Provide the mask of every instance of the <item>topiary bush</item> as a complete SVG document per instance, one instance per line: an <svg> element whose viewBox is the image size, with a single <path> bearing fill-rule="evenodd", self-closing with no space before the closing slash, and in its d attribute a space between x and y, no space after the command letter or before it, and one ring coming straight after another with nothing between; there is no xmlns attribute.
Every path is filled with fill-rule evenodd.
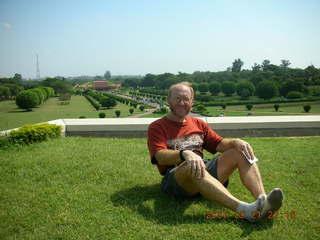
<svg viewBox="0 0 320 240"><path fill-rule="evenodd" d="M311 106L309 105L304 105L303 108L306 113L307 113L311 110Z"/></svg>
<svg viewBox="0 0 320 240"><path fill-rule="evenodd" d="M39 105L43 103L46 99L46 94L45 90L39 87L37 88L32 89L30 90L34 92L38 95L39 99Z"/></svg>
<svg viewBox="0 0 320 240"><path fill-rule="evenodd" d="M30 110L35 107L39 105L39 98L35 91L29 90L25 90L20 92L19 93L16 98L16 104L19 108L23 109Z"/></svg>
<svg viewBox="0 0 320 240"><path fill-rule="evenodd" d="M139 107L140 111L142 111L143 112L145 108L145 106L141 105Z"/></svg>
<svg viewBox="0 0 320 240"><path fill-rule="evenodd" d="M134 110L134 108L130 108L129 111L130 114L133 114Z"/></svg>
<svg viewBox="0 0 320 240"><path fill-rule="evenodd" d="M30 144L36 142L44 141L50 139L48 138L56 137L60 136L62 127L54 124L43 123L41 124L25 125L17 130L14 130L10 132L8 138L10 143L13 144Z"/></svg>
<svg viewBox="0 0 320 240"><path fill-rule="evenodd" d="M99 118L105 118L106 114L104 112L100 112L99 114Z"/></svg>
<svg viewBox="0 0 320 240"><path fill-rule="evenodd" d="M246 107L249 112L253 107L253 105L251 104L247 104Z"/></svg>
<svg viewBox="0 0 320 240"><path fill-rule="evenodd" d="M119 110L117 110L115 111L116 117L120 117L121 111Z"/></svg>
<svg viewBox="0 0 320 240"><path fill-rule="evenodd" d="M278 110L280 106L279 104L276 104L272 107L274 107L275 111L279 111Z"/></svg>

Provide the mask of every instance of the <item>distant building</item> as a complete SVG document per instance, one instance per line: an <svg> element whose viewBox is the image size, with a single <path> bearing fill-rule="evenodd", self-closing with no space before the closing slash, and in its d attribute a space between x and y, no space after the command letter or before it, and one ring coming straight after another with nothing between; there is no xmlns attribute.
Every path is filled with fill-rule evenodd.
<svg viewBox="0 0 320 240"><path fill-rule="evenodd" d="M107 81L93 81L93 84L92 89L97 90L108 90Z"/></svg>
<svg viewBox="0 0 320 240"><path fill-rule="evenodd" d="M78 89L90 89L94 90L103 91L107 90L116 89L121 87L121 84L108 84L108 82L106 81L93 81L93 85L91 86L87 84L83 84L81 85L77 84L73 87L75 88Z"/></svg>

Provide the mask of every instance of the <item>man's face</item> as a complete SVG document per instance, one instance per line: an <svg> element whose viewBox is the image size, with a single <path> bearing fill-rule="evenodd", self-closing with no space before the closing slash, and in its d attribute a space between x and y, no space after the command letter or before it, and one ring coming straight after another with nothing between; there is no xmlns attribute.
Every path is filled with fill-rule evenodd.
<svg viewBox="0 0 320 240"><path fill-rule="evenodd" d="M172 89L171 95L168 99L168 104L169 102L171 112L175 115L180 118L182 118L186 116L190 113L192 106L192 101L193 101L190 89L188 87L184 86L179 86L179 87Z"/></svg>

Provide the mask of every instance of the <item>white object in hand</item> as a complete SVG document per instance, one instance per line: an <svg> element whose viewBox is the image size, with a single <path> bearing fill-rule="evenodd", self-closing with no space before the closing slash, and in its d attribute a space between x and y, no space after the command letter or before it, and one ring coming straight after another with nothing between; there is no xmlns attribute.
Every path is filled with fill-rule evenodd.
<svg viewBox="0 0 320 240"><path fill-rule="evenodd" d="M243 150L242 153L250 164L252 164L258 161L258 159L256 157L252 159L250 159L250 157L246 155L246 154Z"/></svg>

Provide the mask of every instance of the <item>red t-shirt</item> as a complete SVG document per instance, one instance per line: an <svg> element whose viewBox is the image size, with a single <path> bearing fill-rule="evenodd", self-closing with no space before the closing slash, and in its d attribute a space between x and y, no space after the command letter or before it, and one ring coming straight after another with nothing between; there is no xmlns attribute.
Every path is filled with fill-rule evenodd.
<svg viewBox="0 0 320 240"><path fill-rule="evenodd" d="M216 153L216 148L217 146L223 138L221 137L208 126L208 124L200 119L191 117L186 117L183 123L170 120L165 117L155 121L149 125L148 132L148 146L151 158L152 164L156 164L161 175L165 175L166 169L171 166L157 164L158 163L154 155L160 150L166 149L177 150L191 150L201 154L202 155L204 148L212 154Z"/></svg>

